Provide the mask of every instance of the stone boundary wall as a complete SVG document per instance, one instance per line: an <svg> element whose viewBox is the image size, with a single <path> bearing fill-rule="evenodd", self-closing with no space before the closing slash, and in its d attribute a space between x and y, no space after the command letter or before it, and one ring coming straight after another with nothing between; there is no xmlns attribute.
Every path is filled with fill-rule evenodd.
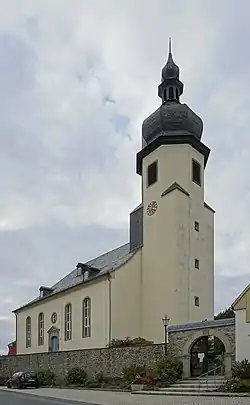
<svg viewBox="0 0 250 405"><path fill-rule="evenodd" d="M164 357L164 345L151 345L147 346L141 346L114 348L92 349L87 349L72 351L59 352L55 354L49 353L8 356L0 356L0 377L7 377L18 371L23 371L43 369L51 369L55 374L59 380L63 380L69 369L76 366L80 366L84 368L90 378L97 373L102 372L106 376L116 377L121 375L123 368L132 364L144 365L142 364L150 365L160 360Z"/></svg>
<svg viewBox="0 0 250 405"><path fill-rule="evenodd" d="M17 371L23 371L43 369L51 369L55 374L59 381L64 379L69 369L76 366L80 366L84 368L90 378L97 373L102 372L104 376L116 377L121 375L123 368L133 364L140 365L151 365L163 359L165 354L164 348L164 344L153 344L153 345L113 348L85 349L80 350L59 352L55 354L49 353L20 355L12 356L0 356L0 377L7 377ZM193 324L174 326L170 326L169 331L169 342L167 346L168 355L173 356L178 356L181 360L185 358L184 352L187 345L190 349L192 344L200 336L217 335L227 340L228 346L228 351L233 361L235 350L235 321L229 318L228 320L210 321Z"/></svg>

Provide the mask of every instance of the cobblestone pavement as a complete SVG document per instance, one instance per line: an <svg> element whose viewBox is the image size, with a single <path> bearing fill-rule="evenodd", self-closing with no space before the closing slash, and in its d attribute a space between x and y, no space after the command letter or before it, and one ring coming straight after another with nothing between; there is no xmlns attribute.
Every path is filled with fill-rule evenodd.
<svg viewBox="0 0 250 405"><path fill-rule="evenodd" d="M243 398L237 397L233 398L229 397L198 397L168 396L134 395L129 393L80 390L48 388L41 388L43 389L31 390L22 390L21 392L29 394L33 396L45 397L49 397L64 400L70 400L101 405L250 405L250 397Z"/></svg>

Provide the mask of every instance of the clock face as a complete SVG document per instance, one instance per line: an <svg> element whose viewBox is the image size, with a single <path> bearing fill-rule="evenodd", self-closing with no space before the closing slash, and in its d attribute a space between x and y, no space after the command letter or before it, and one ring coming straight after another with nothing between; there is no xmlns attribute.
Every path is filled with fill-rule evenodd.
<svg viewBox="0 0 250 405"><path fill-rule="evenodd" d="M156 201L152 201L148 204L147 209L147 214L150 216L152 216L156 211L158 207L158 205Z"/></svg>
<svg viewBox="0 0 250 405"><path fill-rule="evenodd" d="M57 319L57 315L54 311L54 313L52 313L51 317L51 321L54 325L56 323Z"/></svg>

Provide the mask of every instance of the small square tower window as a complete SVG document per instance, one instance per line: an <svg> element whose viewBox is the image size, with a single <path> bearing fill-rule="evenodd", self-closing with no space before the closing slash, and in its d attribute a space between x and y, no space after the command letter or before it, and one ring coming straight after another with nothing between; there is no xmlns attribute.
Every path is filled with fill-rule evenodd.
<svg viewBox="0 0 250 405"><path fill-rule="evenodd" d="M196 296L194 298L194 305L197 307L199 307L199 298L200 297Z"/></svg>
<svg viewBox="0 0 250 405"><path fill-rule="evenodd" d="M201 168L200 163L195 160L192 160L192 181L201 186Z"/></svg>
<svg viewBox="0 0 250 405"><path fill-rule="evenodd" d="M194 227L195 231L199 232L199 222L197 221L194 222Z"/></svg>
<svg viewBox="0 0 250 405"><path fill-rule="evenodd" d="M199 269L199 260L197 259L195 259L195 268L198 269Z"/></svg>
<svg viewBox="0 0 250 405"><path fill-rule="evenodd" d="M156 182L158 177L157 169L157 161L154 162L148 166L147 171L147 187L148 187Z"/></svg>

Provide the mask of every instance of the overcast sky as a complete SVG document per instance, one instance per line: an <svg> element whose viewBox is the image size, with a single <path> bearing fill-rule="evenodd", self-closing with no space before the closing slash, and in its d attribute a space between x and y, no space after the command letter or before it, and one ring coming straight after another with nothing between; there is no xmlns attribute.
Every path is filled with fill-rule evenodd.
<svg viewBox="0 0 250 405"><path fill-rule="evenodd" d="M217 2L194 0L20 0L0 0L0 264L0 351L4 351L8 342L15 338L14 317L10 311L36 296L40 285L51 285L74 268L79 261L85 261L128 241L128 214L140 201L140 179L135 173L135 155L140 147L141 123L160 103L157 93L161 69L167 59L168 37L172 37L174 59L181 68L181 79L185 85L182 100L201 116L204 122L203 140L212 150L206 171L206 201L216 209L216 312L229 306L241 290L250 282L250 175L249 166L250 144L250 53L249 49L250 27L249 23L250 3L225 0Z"/></svg>

